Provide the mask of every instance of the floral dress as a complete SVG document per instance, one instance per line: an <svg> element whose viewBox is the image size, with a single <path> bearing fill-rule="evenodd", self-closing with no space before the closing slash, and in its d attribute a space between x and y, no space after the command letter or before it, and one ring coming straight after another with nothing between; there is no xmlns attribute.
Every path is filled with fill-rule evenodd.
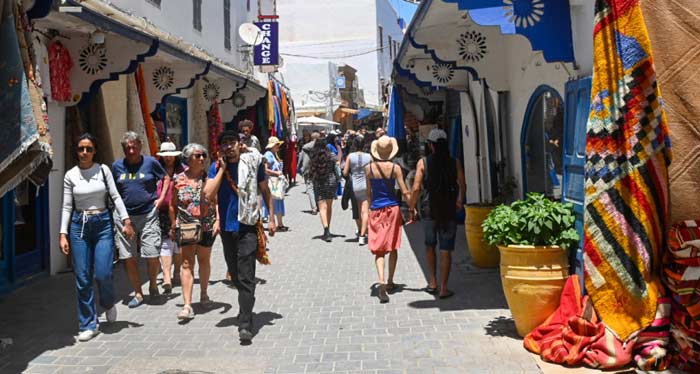
<svg viewBox="0 0 700 374"><path fill-rule="evenodd" d="M174 187L178 195L177 218L177 224L184 223L191 223L199 221L202 225L202 232L208 232L213 230L213 226L216 220L216 211L214 206L204 199L202 191L205 182L205 178L194 180L188 178L184 172L174 176Z"/></svg>

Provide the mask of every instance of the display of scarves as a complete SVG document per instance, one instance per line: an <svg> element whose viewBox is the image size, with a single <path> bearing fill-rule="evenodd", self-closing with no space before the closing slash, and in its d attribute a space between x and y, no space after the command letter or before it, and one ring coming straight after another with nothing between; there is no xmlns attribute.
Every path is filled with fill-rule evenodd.
<svg viewBox="0 0 700 374"><path fill-rule="evenodd" d="M591 109L587 129L584 231L585 240L584 249L585 283L593 303L603 322L625 341L633 333L650 325L655 317L658 299L664 293L657 277L660 270L660 252L664 248L666 220L668 207L668 167L671 157L667 123L655 77L651 46L638 0L597 0L594 33L594 66Z"/></svg>
<svg viewBox="0 0 700 374"><path fill-rule="evenodd" d="M278 97L273 97L274 117L274 130L273 136L277 136L279 138L284 138L284 133L280 105Z"/></svg>
<svg viewBox="0 0 700 374"><path fill-rule="evenodd" d="M142 112L136 77L130 74L126 76L127 104L127 111L126 115L127 119L127 130L136 132L143 139L148 139L148 135L146 129ZM149 147L142 147L142 153L146 155L151 155L150 148L150 141L149 143ZM160 136L156 134L156 138L160 139Z"/></svg>
<svg viewBox="0 0 700 374"><path fill-rule="evenodd" d="M61 102L70 102L72 99L72 93L70 75L73 63L69 50L59 41L53 41L50 45L48 50L49 56L50 78L51 96L53 100Z"/></svg>
<svg viewBox="0 0 700 374"><path fill-rule="evenodd" d="M215 100L212 105L211 109L208 114L208 131L209 137L208 146L209 152L213 157L217 157L218 147L218 137L223 130L222 120L219 112L219 108L218 104Z"/></svg>
<svg viewBox="0 0 700 374"><path fill-rule="evenodd" d="M153 120L150 114L150 108L146 91L146 85L143 70L141 65L139 65L136 72L136 81L139 93L141 109L143 119L148 141L148 147L150 151L150 154L156 154L159 149L159 143L158 138Z"/></svg>
<svg viewBox="0 0 700 374"><path fill-rule="evenodd" d="M282 89L281 92L280 100L281 104L281 109L283 120L285 127L287 122L290 118L289 113L289 108L287 96L286 92Z"/></svg>
<svg viewBox="0 0 700 374"><path fill-rule="evenodd" d="M271 132L274 137L276 131L274 130L275 124L275 118L274 99L273 101L274 94L273 81L268 81L267 105L267 110L268 128Z"/></svg>

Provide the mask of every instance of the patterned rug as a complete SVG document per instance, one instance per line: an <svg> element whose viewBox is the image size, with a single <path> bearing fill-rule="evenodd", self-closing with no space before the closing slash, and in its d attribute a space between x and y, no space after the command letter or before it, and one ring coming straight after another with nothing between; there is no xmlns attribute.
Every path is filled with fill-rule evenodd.
<svg viewBox="0 0 700 374"><path fill-rule="evenodd" d="M587 131L586 193L584 227L585 242L584 246L585 276L586 288L602 320L624 341L633 333L651 324L655 317L658 299L663 293L658 277L661 263L660 254L665 242L665 232L668 210L668 166L671 160L669 132L656 81L651 47L639 0L597 0L594 33L594 68L591 111Z"/></svg>

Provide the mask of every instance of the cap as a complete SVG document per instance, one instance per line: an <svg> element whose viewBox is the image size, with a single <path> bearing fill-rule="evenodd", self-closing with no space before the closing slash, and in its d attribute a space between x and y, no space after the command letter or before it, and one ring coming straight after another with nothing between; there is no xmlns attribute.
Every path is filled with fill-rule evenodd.
<svg viewBox="0 0 700 374"><path fill-rule="evenodd" d="M444 130L435 128L430 131L427 140L433 143L435 143L441 140L445 140L447 139L447 135L445 131Z"/></svg>

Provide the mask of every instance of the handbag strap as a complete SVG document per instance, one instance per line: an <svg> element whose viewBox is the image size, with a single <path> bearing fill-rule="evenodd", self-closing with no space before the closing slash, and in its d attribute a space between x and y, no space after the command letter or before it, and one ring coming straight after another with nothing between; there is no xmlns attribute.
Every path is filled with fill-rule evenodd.
<svg viewBox="0 0 700 374"><path fill-rule="evenodd" d="M233 179L227 167L225 167L225 175L232 189L237 196L239 195L239 191L236 183ZM217 168L219 168L222 166L217 163Z"/></svg>

